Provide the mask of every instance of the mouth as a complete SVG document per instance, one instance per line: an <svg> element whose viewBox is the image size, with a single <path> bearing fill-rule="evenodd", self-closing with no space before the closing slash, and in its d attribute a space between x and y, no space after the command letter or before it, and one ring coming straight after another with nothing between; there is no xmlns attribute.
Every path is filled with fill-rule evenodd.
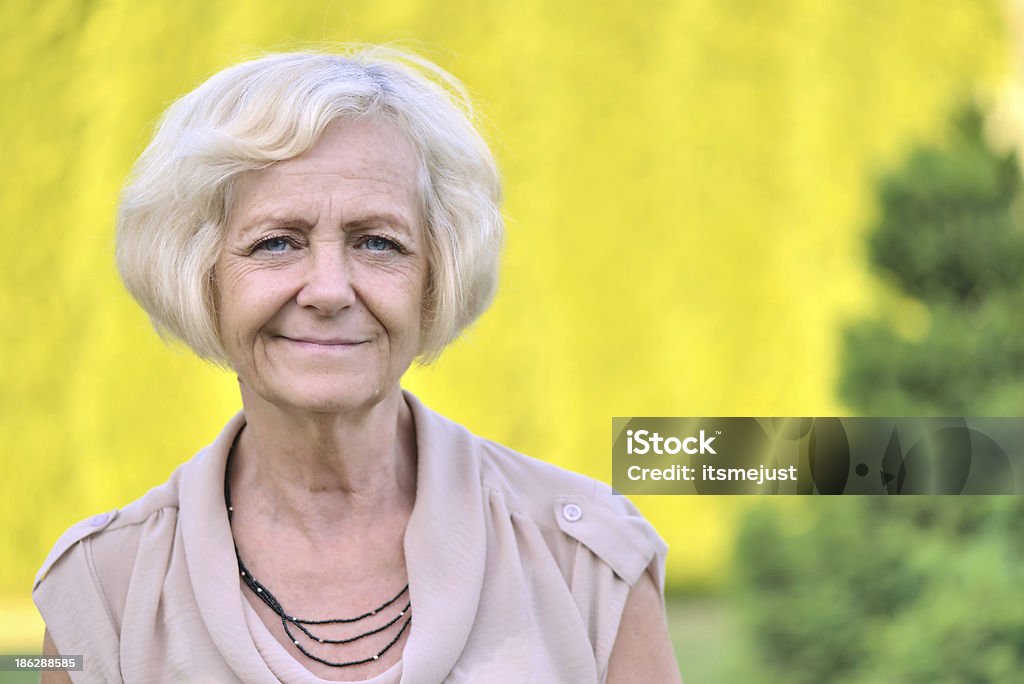
<svg viewBox="0 0 1024 684"><path fill-rule="evenodd" d="M279 336L279 338L287 342L306 349L327 351L330 350L341 350L354 348L368 343L369 341L364 339L340 338L289 337L287 336Z"/></svg>

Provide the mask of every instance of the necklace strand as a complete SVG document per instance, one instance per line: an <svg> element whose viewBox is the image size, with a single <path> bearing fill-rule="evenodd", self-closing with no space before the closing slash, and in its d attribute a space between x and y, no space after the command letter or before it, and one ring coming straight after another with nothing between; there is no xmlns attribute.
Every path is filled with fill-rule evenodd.
<svg viewBox="0 0 1024 684"><path fill-rule="evenodd" d="M351 618L333 618L317 620L303 619L289 615L273 594L257 580L243 563L236 544L234 544L235 552L240 575L245 583L281 620L284 631L288 638L304 656L325 665L333 667L346 667L364 664L376 661L397 643L412 621L411 615L406 619L392 639L374 655L362 659L340 662L330 661L315 655L307 650L294 635L289 627L290 622L309 638L321 644L349 644L369 636L382 632L395 624L411 610L411 600L409 600L399 613L385 624L349 638L339 639L331 639L320 637L311 632L305 625L351 624L376 615L396 602L401 597L407 593L409 588L408 583L395 595L376 608ZM233 514L228 481L225 476L225 499L230 527Z"/></svg>

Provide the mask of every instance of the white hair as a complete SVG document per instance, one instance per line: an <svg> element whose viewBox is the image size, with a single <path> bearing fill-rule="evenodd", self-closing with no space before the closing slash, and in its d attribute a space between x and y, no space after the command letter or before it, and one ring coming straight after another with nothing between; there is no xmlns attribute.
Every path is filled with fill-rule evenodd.
<svg viewBox="0 0 1024 684"><path fill-rule="evenodd" d="M117 229L117 264L127 289L147 312L159 334L180 339L200 356L228 366L218 327L213 270L222 248L233 181L243 172L259 169L306 152L332 121L363 117L381 118L397 125L413 144L420 157L419 183L426 229L429 272L423 307L420 361L429 362L487 309L496 292L498 263L504 228L499 208L501 185L494 159L474 125L472 106L461 84L444 70L421 58L389 48L370 47L344 54L309 52L275 54L226 68L171 105L164 115L153 138L136 162L120 201Z"/></svg>

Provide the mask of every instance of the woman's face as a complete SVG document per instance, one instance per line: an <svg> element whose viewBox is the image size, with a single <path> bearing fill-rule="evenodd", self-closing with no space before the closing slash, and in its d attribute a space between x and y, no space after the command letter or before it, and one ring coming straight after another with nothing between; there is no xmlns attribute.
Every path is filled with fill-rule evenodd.
<svg viewBox="0 0 1024 684"><path fill-rule="evenodd" d="M319 412L345 411L375 403L395 388L419 348L422 304L428 269L421 203L416 183L418 164L413 146L394 125L383 121L356 120L332 124L312 148L299 156L241 176L235 184L223 250L215 266L220 334L229 359L243 384L267 401L279 406Z"/></svg>

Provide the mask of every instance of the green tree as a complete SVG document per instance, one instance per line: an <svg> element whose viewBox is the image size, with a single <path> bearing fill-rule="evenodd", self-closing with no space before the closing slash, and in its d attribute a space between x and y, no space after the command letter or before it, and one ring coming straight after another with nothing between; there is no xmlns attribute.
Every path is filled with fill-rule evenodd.
<svg viewBox="0 0 1024 684"><path fill-rule="evenodd" d="M803 504L802 515L782 517L776 505L752 509L741 527L737 549L738 596L757 661L749 681L801 683L880 684L1002 683L1019 681L1024 668L1024 534L1024 499L1017 497L891 497L816 498ZM997 152L985 140L982 113L969 107L957 117L949 145L914 149L900 169L882 179L878 186L879 218L869 238L871 261L893 289L927 307L930 323L922 335L910 340L882 320L860 323L848 329L842 392L847 402L867 415L1014 415L1024 406L1024 318L1019 315L1024 298L1024 232L1021 228L1021 171L1014 156Z"/></svg>
<svg viewBox="0 0 1024 684"><path fill-rule="evenodd" d="M769 504L751 510L741 528L737 559L738 601L758 660L744 680L751 682L858 684L1007 684L1018 681L1024 669L1024 602L1019 599L1024 580L1024 500L1020 497L901 497L815 498L801 526Z"/></svg>
<svg viewBox="0 0 1024 684"><path fill-rule="evenodd" d="M1019 315L1024 301L1024 232L1020 223L1021 175L1015 156L994 151L984 138L982 112L971 106L957 117L951 142L945 147L922 147L911 153L902 169L882 179L879 186L880 217L870 237L869 252L873 264L894 289L926 306L931 321L922 339L904 339L884 321L869 321L852 326L846 333L846 363L840 391L846 402L869 415L1017 415L1024 404L1024 317Z"/></svg>

